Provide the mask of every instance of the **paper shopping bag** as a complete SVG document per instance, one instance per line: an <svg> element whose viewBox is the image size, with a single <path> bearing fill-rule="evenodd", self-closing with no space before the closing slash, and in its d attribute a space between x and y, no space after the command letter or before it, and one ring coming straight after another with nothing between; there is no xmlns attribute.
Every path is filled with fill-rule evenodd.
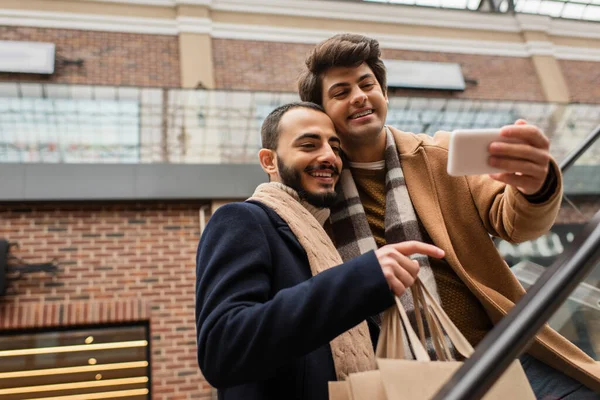
<svg viewBox="0 0 600 400"><path fill-rule="evenodd" d="M415 400L430 400L463 364L453 360L448 344L444 339L443 332L447 334L455 349L466 358L472 355L473 348L418 279L413 288L413 295L419 331L419 335L415 332L399 299L396 297L396 305L385 312L376 355L379 370L350 374L346 382L340 382L348 392L343 399L358 400L396 400L400 399ZM536 400L519 361L516 359L482 399L487 400L505 400L509 399ZM424 336L421 318L427 322L437 357L443 361L432 361L424 346ZM402 343L408 343L416 360L405 360ZM403 336L406 330L406 341Z"/></svg>
<svg viewBox="0 0 600 400"><path fill-rule="evenodd" d="M454 361L437 362L439 361L426 362L385 359L378 359L378 365L381 383L384 388L386 399L411 399L420 400L431 399L462 365L462 362ZM535 397L519 362L515 361L481 399L486 400L507 400L512 399L534 400Z"/></svg>
<svg viewBox="0 0 600 400"><path fill-rule="evenodd" d="M333 381L335 382L330 381L328 384L329 396L329 400L353 400L350 391L349 383L346 381Z"/></svg>

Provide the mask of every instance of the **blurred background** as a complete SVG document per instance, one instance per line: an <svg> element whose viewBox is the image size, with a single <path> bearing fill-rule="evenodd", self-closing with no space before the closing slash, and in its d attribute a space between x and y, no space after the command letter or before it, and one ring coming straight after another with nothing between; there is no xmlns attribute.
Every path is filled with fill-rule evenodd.
<svg viewBox="0 0 600 400"><path fill-rule="evenodd" d="M306 0L0 0L0 398L4 400L31 399L145 399L174 400L215 398L215 392L203 379L197 366L194 315L195 253L201 231L215 209L226 202L246 199L266 177L257 163L261 122L275 106L298 99L295 84L308 51L318 42L340 32L362 33L379 39L388 71L390 106L387 122L403 130L431 134L440 129L500 127L522 117L542 128L552 141L551 152L565 167L565 196L561 213L551 233L537 240L518 245L497 241L497 246L527 288L560 255L600 206L600 144L590 136L600 123L600 0L410 0L404 1ZM549 323L598 361L600 353L600 268L595 268ZM588 145L573 164L568 158L587 138Z"/></svg>

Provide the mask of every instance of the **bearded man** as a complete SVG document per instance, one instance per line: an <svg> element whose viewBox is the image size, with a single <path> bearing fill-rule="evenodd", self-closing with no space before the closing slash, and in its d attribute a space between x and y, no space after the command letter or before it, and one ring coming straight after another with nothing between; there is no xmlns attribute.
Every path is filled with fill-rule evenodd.
<svg viewBox="0 0 600 400"><path fill-rule="evenodd" d="M340 142L331 120L320 106L307 102L288 104L275 109L266 119L262 127L263 148L259 153L260 165L269 176L270 182L259 186L249 201L228 204L219 208L211 218L200 240L197 257L196 314L199 365L207 381L218 389L218 398L252 400L287 399L328 400L327 382L345 378L349 373L375 369L373 333L377 328L369 317L380 313L394 304L394 295L401 296L413 283L419 271L419 262L408 258L417 253L440 259L444 252L433 245L411 241L381 247L344 263L322 226L329 216L328 206L336 199L335 189L342 167Z"/></svg>

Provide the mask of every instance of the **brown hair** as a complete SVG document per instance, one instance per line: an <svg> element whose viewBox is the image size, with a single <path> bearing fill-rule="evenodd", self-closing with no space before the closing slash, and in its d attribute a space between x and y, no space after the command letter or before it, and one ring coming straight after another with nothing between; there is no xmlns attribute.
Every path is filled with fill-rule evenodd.
<svg viewBox="0 0 600 400"><path fill-rule="evenodd" d="M285 104L276 108L267 116L262 125L261 131L262 147L268 149L273 150L277 149L278 142L280 135L279 127L280 121L285 114L289 111L296 108L306 108L325 113L325 110L319 105L309 102L295 102L291 103Z"/></svg>
<svg viewBox="0 0 600 400"><path fill-rule="evenodd" d="M385 95L387 87L385 66L380 58L381 54L378 41L362 35L354 34L338 34L318 44L308 56L305 63L307 68L301 75L298 82L298 89L301 100L313 102L322 106L322 75L333 67L355 67L365 63L371 68Z"/></svg>

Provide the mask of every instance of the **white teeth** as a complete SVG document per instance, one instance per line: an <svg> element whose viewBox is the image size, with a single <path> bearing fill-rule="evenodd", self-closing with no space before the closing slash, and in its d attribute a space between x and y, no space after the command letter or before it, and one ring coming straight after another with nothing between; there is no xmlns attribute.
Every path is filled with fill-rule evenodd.
<svg viewBox="0 0 600 400"><path fill-rule="evenodd" d="M366 110L352 115L351 118L354 119L368 115L373 113L373 110Z"/></svg>
<svg viewBox="0 0 600 400"><path fill-rule="evenodd" d="M332 174L330 173L326 173L316 172L312 174L313 176L318 177L331 178L332 176Z"/></svg>

